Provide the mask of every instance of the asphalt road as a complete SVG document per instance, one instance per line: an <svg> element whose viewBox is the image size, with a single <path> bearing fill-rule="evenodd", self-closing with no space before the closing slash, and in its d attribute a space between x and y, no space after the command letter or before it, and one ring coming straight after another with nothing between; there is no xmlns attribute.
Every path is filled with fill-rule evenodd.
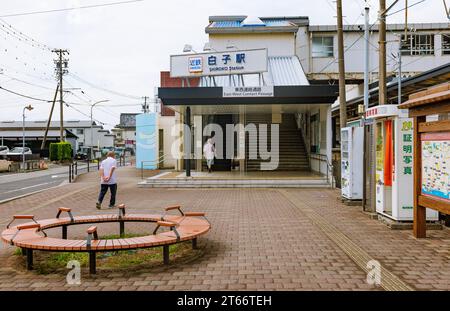
<svg viewBox="0 0 450 311"><path fill-rule="evenodd" d="M61 167L57 168L54 168L44 171L26 173L6 174L0 174L0 202L6 200L41 190L43 190L60 185L64 182L68 182L68 167ZM78 167L78 175L87 171L86 167ZM91 168L96 170L96 166L93 165Z"/></svg>

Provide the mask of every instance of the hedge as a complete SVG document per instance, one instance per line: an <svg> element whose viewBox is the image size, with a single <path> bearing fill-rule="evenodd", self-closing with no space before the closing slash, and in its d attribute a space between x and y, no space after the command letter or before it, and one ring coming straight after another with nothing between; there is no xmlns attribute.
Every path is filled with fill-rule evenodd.
<svg viewBox="0 0 450 311"><path fill-rule="evenodd" d="M50 160L53 161L59 161L70 160L72 157L72 146L70 143L66 142L60 142L58 143L50 143L50 149L49 147L50 155Z"/></svg>

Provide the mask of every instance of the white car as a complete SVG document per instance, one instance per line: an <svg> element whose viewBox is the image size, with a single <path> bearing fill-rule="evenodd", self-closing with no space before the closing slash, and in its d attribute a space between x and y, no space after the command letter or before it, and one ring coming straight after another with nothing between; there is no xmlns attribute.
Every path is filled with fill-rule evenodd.
<svg viewBox="0 0 450 311"><path fill-rule="evenodd" d="M6 154L9 155L17 155L28 154L32 154L32 152L30 148L28 147L22 148L24 147L15 147Z"/></svg>
<svg viewBox="0 0 450 311"><path fill-rule="evenodd" d="M0 146L0 155L8 155L6 154L10 151L8 147L6 146Z"/></svg>
<svg viewBox="0 0 450 311"><path fill-rule="evenodd" d="M11 161L3 160L0 159L0 172L2 172L6 171L10 172L12 167L12 163Z"/></svg>

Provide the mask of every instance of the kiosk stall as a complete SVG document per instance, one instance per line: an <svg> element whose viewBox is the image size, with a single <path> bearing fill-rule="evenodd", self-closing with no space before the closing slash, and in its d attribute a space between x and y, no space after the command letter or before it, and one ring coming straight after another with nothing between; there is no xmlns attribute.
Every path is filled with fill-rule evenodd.
<svg viewBox="0 0 450 311"><path fill-rule="evenodd" d="M446 215L450 215L450 120L448 119L450 114L450 83L446 83L420 92L410 95L408 101L399 106L404 109L409 109L409 117L414 118L414 163L413 167L414 179L414 218L413 233L416 238L426 238L426 210L429 208ZM435 116L439 116L437 121L427 120L427 116Z"/></svg>
<svg viewBox="0 0 450 311"><path fill-rule="evenodd" d="M397 105L381 105L367 109L365 116L366 120L373 119L375 128L376 146L376 209L377 213L397 221L413 221L413 145L413 120L409 118L407 110L398 109ZM427 220L438 220L438 212L428 209L427 212Z"/></svg>

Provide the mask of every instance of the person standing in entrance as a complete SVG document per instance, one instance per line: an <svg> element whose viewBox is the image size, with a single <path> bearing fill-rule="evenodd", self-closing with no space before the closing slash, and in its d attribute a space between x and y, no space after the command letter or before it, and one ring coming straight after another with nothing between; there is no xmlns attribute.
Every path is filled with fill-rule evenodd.
<svg viewBox="0 0 450 311"><path fill-rule="evenodd" d="M210 174L212 171L212 166L214 162L215 152L215 148L212 142L212 140L210 137L205 144L203 149L204 155L206 159L207 163L208 171Z"/></svg>
<svg viewBox="0 0 450 311"><path fill-rule="evenodd" d="M100 168L101 186L100 192L96 206L97 209L101 209L101 205L105 195L109 187L111 196L110 199L109 208L114 208L115 204L117 189L117 184L116 175L115 171L117 167L117 162L115 158L115 154L114 151L109 151L107 154L107 158L101 162Z"/></svg>

